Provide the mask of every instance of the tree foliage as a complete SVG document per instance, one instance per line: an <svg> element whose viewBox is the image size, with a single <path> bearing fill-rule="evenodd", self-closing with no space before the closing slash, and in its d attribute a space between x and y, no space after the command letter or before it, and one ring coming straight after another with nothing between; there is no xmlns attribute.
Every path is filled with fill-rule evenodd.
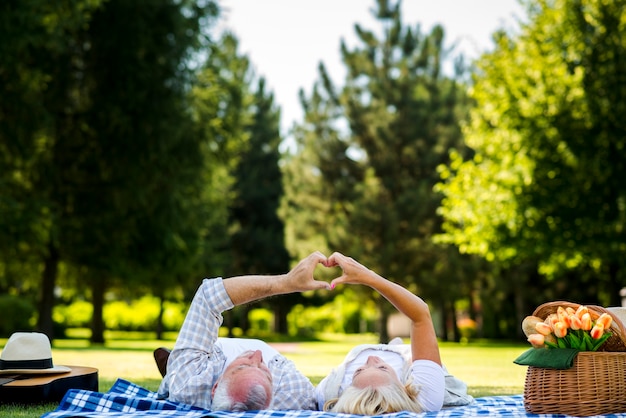
<svg viewBox="0 0 626 418"><path fill-rule="evenodd" d="M5 87L10 93L0 99L1 118L9 121L0 141L8 151L3 157L2 185L7 188L2 222L19 221L3 234L24 248L31 261L43 264L38 328L52 336L52 308L58 270L62 261L81 269L83 278L93 283L94 320L93 341L102 341L102 311L104 291L112 279L135 280L162 267L160 261L166 252L179 262L172 250L188 244L190 229L187 204L181 202L189 193L196 194L201 163L198 138L189 134L191 124L186 99L192 69L188 66L195 51L205 42L200 23L217 12L214 2L127 2L111 0L103 3L95 1L69 1L49 5L45 2L9 2L3 17L13 22L27 21L34 30L33 34L12 23L3 28L10 30L8 48L0 72L6 79ZM21 105L14 108L9 100L15 98ZM28 68L22 75L20 71L25 64Z"/></svg>
<svg viewBox="0 0 626 418"><path fill-rule="evenodd" d="M477 153L468 161L458 154L454 155L450 166L442 170L443 214L446 220L444 240L458 245L463 252L480 254L488 259L510 266L530 262L537 265L541 273L553 277L563 276L571 269L579 270L578 285L590 274L600 284L588 298L619 305L619 288L625 284L624 266L626 206L625 170L626 122L623 117L626 93L626 31L626 2L619 0L610 2L591 0L561 1L525 1L529 19L517 36L502 33L495 37L496 49L479 60L472 93L476 104L465 132L467 144Z"/></svg>
<svg viewBox="0 0 626 418"><path fill-rule="evenodd" d="M444 45L444 29L438 25L428 34L422 34L419 28L406 27L402 24L400 5L380 0L374 12L382 27L381 35L355 24L355 30L361 45L352 49L342 42L341 50L347 73L344 87L337 88L320 64L320 79L309 96L301 95L306 121L294 131L300 147L287 169L291 181L289 198L284 207L285 215L294 217L289 236L292 241L300 233L310 242L325 242L324 247L350 254L382 275L419 291L422 296L436 298L442 307L454 300L455 279L463 276L452 272L463 264L455 249L436 247L431 240L433 234L440 232L441 219L436 215L441 196L431 190L438 180L437 165L447 163L449 148L463 148L459 122L465 105L463 87L442 72L442 65L448 53ZM381 339L385 340L387 304L381 300Z"/></svg>

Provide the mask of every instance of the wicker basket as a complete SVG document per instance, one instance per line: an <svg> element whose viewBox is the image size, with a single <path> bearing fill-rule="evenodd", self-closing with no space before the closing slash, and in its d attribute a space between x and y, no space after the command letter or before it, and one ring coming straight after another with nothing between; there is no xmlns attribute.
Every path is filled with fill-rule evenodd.
<svg viewBox="0 0 626 418"><path fill-rule="evenodd" d="M537 414L563 414L575 416L587 416L626 412L626 353L608 352L580 352L575 358L573 367L569 369L551 369L529 366L526 375L524 391L524 407L528 413Z"/></svg>
<svg viewBox="0 0 626 418"><path fill-rule="evenodd" d="M581 352L575 357L573 367L569 369L552 369L529 366L526 375L524 391L524 407L529 414L563 414L575 416L587 416L626 412L626 332L622 323L617 317L602 307L587 305L594 320L603 312L609 312L613 317L613 323L611 327L612 336L604 343L599 352ZM545 303L536 309L533 315L543 318L552 313L560 306L577 308L579 304L561 301Z"/></svg>

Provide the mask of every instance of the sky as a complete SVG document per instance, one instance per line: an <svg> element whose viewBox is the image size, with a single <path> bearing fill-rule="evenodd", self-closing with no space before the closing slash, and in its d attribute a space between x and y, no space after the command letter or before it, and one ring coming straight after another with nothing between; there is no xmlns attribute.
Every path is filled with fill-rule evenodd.
<svg viewBox="0 0 626 418"><path fill-rule="evenodd" d="M323 62L334 83L339 86L343 85L345 69L341 61L340 44L342 38L349 47L358 45L354 29L355 22L367 29L378 30L381 26L373 17L371 11L375 4L375 0L218 0L223 10L217 30L227 29L233 32L239 41L239 53L248 56L257 75L265 78L268 91L273 91L275 102L281 109L281 132L286 138L293 123L302 121L303 112L298 99L298 92L301 88L309 95L315 81L319 79L318 70L319 61ZM444 40L446 47L456 43L456 49L470 59L476 58L483 52L493 48L491 35L498 29L505 28L513 30L517 28L517 19L525 15L517 0L403 0L401 10L403 23L414 27L419 24L422 33L428 33L435 23L444 26L446 36Z"/></svg>

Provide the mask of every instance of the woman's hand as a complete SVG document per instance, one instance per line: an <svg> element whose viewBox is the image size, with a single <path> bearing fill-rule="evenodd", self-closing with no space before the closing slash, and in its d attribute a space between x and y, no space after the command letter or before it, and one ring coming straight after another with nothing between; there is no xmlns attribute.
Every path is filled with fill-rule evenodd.
<svg viewBox="0 0 626 418"><path fill-rule="evenodd" d="M362 284L371 286L373 281L377 279L383 280L383 278L367 268L352 258L337 252L334 252L327 260L324 264L327 267L340 267L342 270L342 275L332 280L330 286L332 290L337 284Z"/></svg>
<svg viewBox="0 0 626 418"><path fill-rule="evenodd" d="M413 360L426 359L441 364L440 356L437 338L428 306L422 299L400 285L390 281L362 265L353 259L335 251L324 264L329 267L340 266L343 271L343 275L331 281L331 290L338 284L361 284L369 286L384 297L401 313L408 317L411 321L411 348Z"/></svg>

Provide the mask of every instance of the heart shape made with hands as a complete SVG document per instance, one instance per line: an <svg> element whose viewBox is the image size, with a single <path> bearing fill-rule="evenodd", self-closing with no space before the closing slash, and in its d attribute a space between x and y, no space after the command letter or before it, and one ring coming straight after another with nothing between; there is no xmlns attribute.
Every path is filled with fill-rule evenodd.
<svg viewBox="0 0 626 418"><path fill-rule="evenodd" d="M336 284L345 283L352 283L354 278L349 276L360 275L359 271L367 269L355 260L338 252L334 252L329 258L317 250L301 261L296 269L300 270L303 269L317 282L318 286L322 284L328 289L333 290ZM328 269L339 268L341 272L329 281L330 274L320 273L319 265ZM316 270L318 273L316 276Z"/></svg>
<svg viewBox="0 0 626 418"><path fill-rule="evenodd" d="M326 259L319 260L314 272L314 280L324 282L329 285L329 289L332 290L334 289L336 285L333 281L345 275L343 269L338 262L325 258ZM329 273L334 270L338 274L332 275Z"/></svg>
<svg viewBox="0 0 626 418"><path fill-rule="evenodd" d="M340 276L343 275L343 269L338 264L330 265L326 265L325 263L321 262L316 266L315 271L317 273L319 273L324 276L328 279L330 272L334 271L338 271L340 275L334 276L329 280L331 280ZM317 274L315 278L317 279Z"/></svg>

